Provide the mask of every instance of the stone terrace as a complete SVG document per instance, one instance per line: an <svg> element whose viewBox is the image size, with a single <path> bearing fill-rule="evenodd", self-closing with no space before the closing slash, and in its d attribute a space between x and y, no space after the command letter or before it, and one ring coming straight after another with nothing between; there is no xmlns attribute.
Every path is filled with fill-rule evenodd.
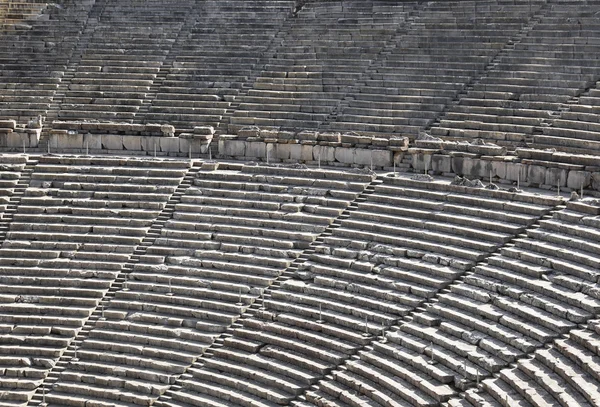
<svg viewBox="0 0 600 407"><path fill-rule="evenodd" d="M600 75L600 69L597 58L600 45L600 27L595 14L600 11L600 2L594 1L586 2L585 7L574 6L571 0L548 1L535 15L530 25L519 40L504 49L489 68L446 113L431 130L432 134L453 140L482 138L498 144L512 146L526 144L538 147L567 147L568 151L583 152L589 148L598 149L597 142L583 140L586 136L568 129L572 126L568 114L562 119L559 114L571 104L577 104L579 98L594 86ZM593 140L588 133L587 138Z"/></svg>
<svg viewBox="0 0 600 407"><path fill-rule="evenodd" d="M13 25L8 29L0 33L0 119L15 119L21 124L27 124L29 120L40 114L45 116L51 107L55 93L65 72L68 63L85 23L93 1L64 1L60 6L53 4L44 9L40 18Z"/></svg>
<svg viewBox="0 0 600 407"><path fill-rule="evenodd" d="M295 10L293 1L180 1L175 3L103 0L77 2L65 1L45 7L40 17L11 25L1 41L0 119L16 119L21 126L40 113L46 121L43 141L55 120L172 124L178 133L191 131L195 126L212 125L219 134L234 134L251 125L295 132L308 129L416 137L422 130L452 140L487 139L507 146L554 147L581 154L596 149L596 84L600 77L596 62L598 29L595 17L600 2L589 0L574 7L572 0L418 2L360 1L307 1Z"/></svg>
<svg viewBox="0 0 600 407"><path fill-rule="evenodd" d="M517 2L513 4L495 1L427 2L425 3L417 15L408 19L406 27L399 31L389 45L352 88L342 103L334 120L326 125L327 129L338 130L417 136L420 131L429 127L451 101L455 99L468 83L481 74L508 42L514 40L543 2Z"/></svg>
<svg viewBox="0 0 600 407"><path fill-rule="evenodd" d="M309 2L295 18L291 19L281 32L279 42L253 86L241 100L238 108L230 119L229 133L236 133L240 128L250 125L280 129L315 129L327 121L347 92L393 37L397 29L405 24L405 20L416 7L415 3L377 1L373 2L351 1L347 2Z"/></svg>
<svg viewBox="0 0 600 407"><path fill-rule="evenodd" d="M23 1L0 5L0 147L25 149L25 153L0 156L0 406L161 407L210 406L441 406L445 407L599 405L600 355L600 218L599 179L599 0L368 1L218 0L60 0L53 3ZM157 155L189 154L189 159L118 157L110 153ZM82 156L55 155L59 138ZM222 161L213 161L207 144L214 136ZM89 140L97 140L105 156L89 156ZM476 180L441 178L459 174Z"/></svg>
<svg viewBox="0 0 600 407"><path fill-rule="evenodd" d="M217 128L225 126L225 115L236 107L236 98L250 86L266 58L273 53L272 46L275 42L292 6L291 1L207 1L197 4L191 12L194 19L188 18L160 71L151 89L157 93L147 100L148 110L138 120L151 123L157 122L175 125L178 130L188 131L195 126L210 125Z"/></svg>
<svg viewBox="0 0 600 407"><path fill-rule="evenodd" d="M166 162L132 159L127 160L117 159L68 158L47 156L39 158L26 190L8 224L6 236L0 249L0 265L2 340L3 389L13 389L3 394L2 399L22 402L27 400L95 309L159 213L187 170L188 162Z"/></svg>
<svg viewBox="0 0 600 407"><path fill-rule="evenodd" d="M425 183L404 178L384 178L373 183L340 218L334 228L321 235L315 244L303 254L303 263L291 268L281 281L232 331L221 346L215 347L190 368L175 385L157 404L162 406L225 405L232 401L240 405L289 405L299 400L314 401L318 406L327 404L318 400L336 396L344 385L349 386L348 392L359 391L377 380L390 380L381 391L383 405L399 397L414 405L435 405L457 394L460 381L452 370L452 356L440 350L438 358L449 358L447 366L427 368L426 357L414 349L407 349L403 363L412 364L411 368L389 365L389 356L395 353L389 344L378 354L368 350L382 332L412 318L424 305L432 302L473 267L535 223L561 200L492 192L475 196L467 188L450 186L445 183ZM441 384L427 385L428 375L443 376ZM316 384L330 374L339 381L334 384ZM397 335L390 332L388 342Z"/></svg>
<svg viewBox="0 0 600 407"><path fill-rule="evenodd" d="M392 405L478 405L534 402L525 382L527 377L570 378L560 392L550 385L535 388L541 399L595 400L593 368L585 361L593 356L600 297L596 296L598 276L599 209L592 200L565 202L562 197L451 185L447 180L401 174L377 174L356 170L310 169L300 165L282 166L156 159L50 155L30 157L2 155L9 206L1 225L7 233L0 248L1 320L0 362L2 366L0 405L38 405L42 400L53 406L83 406L90 402L104 406L156 405L166 407L197 405Z"/></svg>

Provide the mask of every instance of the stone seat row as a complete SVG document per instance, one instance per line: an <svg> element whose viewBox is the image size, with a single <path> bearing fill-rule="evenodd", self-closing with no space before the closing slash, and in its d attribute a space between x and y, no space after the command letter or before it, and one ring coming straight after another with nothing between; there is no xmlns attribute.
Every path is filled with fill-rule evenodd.
<svg viewBox="0 0 600 407"><path fill-rule="evenodd" d="M12 324L47 326L52 333L58 332L62 341L53 340L51 335L42 332L36 336L28 336L22 341L24 351L32 357L49 357L56 360L75 336L77 331L97 307L102 297L113 283L132 252L145 236L147 230L185 174L190 162L140 160L136 159L46 156L41 158L32 175L33 183L38 182L42 188L31 187L26 190L0 253L0 265L3 274L2 285L11 303L2 304L2 320ZM85 174L97 182L106 173L121 172L121 183L110 188L108 182L96 189L95 181L82 185L72 183L73 178ZM104 196L95 202L100 208L87 207L89 196L69 200L70 189L83 187ZM116 192L115 190L134 191L127 186L144 183L148 196ZM135 207L148 197L161 197L143 210L127 209L128 204ZM9 334L4 339L14 341L19 337L15 334ZM44 344L39 350L33 348L37 344ZM161 178L147 178L155 173ZM123 228L123 223L131 226Z"/></svg>
<svg viewBox="0 0 600 407"><path fill-rule="evenodd" d="M265 310L251 319L244 320L242 328L235 329L231 347L240 347L241 342L246 350L251 347L250 343L275 340L269 332L273 329L278 329L286 335L284 342L280 336L276 345L291 347L296 358L294 368L304 368L316 358L338 364L342 361L329 351L314 349L315 344L324 341L337 343L339 347L350 352L382 329L394 324L403 316L419 305L418 297L400 304L396 302L400 297L411 298L400 289L394 274L382 270L372 279L368 278L373 266L364 255L370 239L361 245L361 237L357 236L354 225L343 221L341 227L333 230L333 236L338 236L339 231L349 229L344 239L352 240L358 253L361 247L361 261L353 260L348 249L342 247L331 251L321 250L321 245L316 248L316 253L310 257L308 265L299 269L298 277L307 281L289 280L264 301ZM259 397L268 402L285 402L299 390L294 382L286 384L289 379L279 381L279 385L271 384L276 378L259 369L252 369L252 374L262 376L260 387L249 389L236 387L234 393L239 397ZM209 364L205 364L192 379L208 386L215 386L214 374L218 374L219 379L230 382L240 382L250 373L235 365L223 363L219 355L215 355ZM308 334L299 332L306 332L315 337L312 347L300 350L292 340ZM380 285L386 277L395 291L377 292L377 286L367 285L371 279L374 283L376 277ZM401 190L384 184L380 190L376 187L375 194L402 194ZM544 212L544 207L533 204L529 210L541 216ZM279 387L284 393L276 397L267 391ZM211 393L212 397L216 396L226 401L229 396L224 393ZM460 269L453 273L448 269L448 278L453 279L460 275ZM274 356L269 361L269 365L282 363ZM183 385L189 395L193 386L187 389L187 379ZM325 244L335 241L334 237L325 238ZM438 201L451 194L446 193L436 197ZM407 260L405 264L413 267L418 265ZM311 381L320 377L313 373ZM312 268L320 262L324 266ZM443 189L444 185L435 185L439 189ZM345 287L345 291L339 292L340 287ZM255 333L251 328L260 328ZM226 343L224 350L230 350ZM528 209L527 204L520 205ZM531 223L537 218L531 217ZM195 388L196 392L205 392ZM414 283L410 286L417 289ZM353 211L349 219L354 217Z"/></svg>
<svg viewBox="0 0 600 407"><path fill-rule="evenodd" d="M574 24L587 24L581 12L571 19L556 31L553 19L564 21L571 12L567 5L558 5L542 18L541 23L532 30L511 50L503 55L497 67L477 83L467 95L468 107L461 108L462 103L453 108L440 120L440 124L433 129L432 133L457 139L468 137L480 137L492 139L503 144L511 145L525 139L517 134L532 134L534 145L541 148L556 145L562 146L572 152L584 152L587 145L596 149L594 143L577 142L578 135L544 125L552 123L554 118L548 115L549 110L559 112L559 106L541 106L538 111L536 104L543 102L566 102L591 86L596 76L594 62L589 57L589 52L582 50L580 46L566 45L561 49L557 49L557 44L552 39L573 31ZM487 116L480 116L469 108L473 103L469 99L493 98L504 91L514 100L527 100L529 107L525 112L517 111L515 116L498 113L494 113ZM559 136L574 139L571 146L571 140L560 140ZM537 132L544 132L538 139ZM529 87L530 83L536 84L534 88ZM508 132L510 136L497 133ZM477 96L471 92L480 92ZM595 49L593 44L589 49ZM515 71L515 65L520 68ZM547 30L550 25L553 29Z"/></svg>
<svg viewBox="0 0 600 407"><path fill-rule="evenodd" d="M532 358L520 361L515 368L502 370L497 378L486 380L482 382L479 392L471 390L466 394L466 398L474 405L479 405L485 400L494 405L506 405L510 403L527 403L532 406L538 406L559 403L565 403L581 405L596 405L599 396L596 388L598 356L595 345L598 341L595 322L591 322L586 330L573 330L566 339L559 339L554 342L551 347L536 351Z"/></svg>
<svg viewBox="0 0 600 407"><path fill-rule="evenodd" d="M175 341L161 339L168 335L161 326L167 324L183 332L189 332L186 348L195 349L197 358L214 339L237 319L238 315L299 255L299 249L293 247L303 241L309 244L324 226L315 229L308 217L297 217L295 223L268 222L264 217L257 217L247 234L258 232L262 235L252 240L240 234L243 229L236 218L216 215L212 218L202 219L202 202L194 199L182 199L182 203L176 205L173 220L166 222L159 236L149 248L125 283L125 290L118 291L105 312L106 321L124 327L134 323L137 329L115 339L101 324L91 331L90 338L101 335L103 347L117 339L127 364L150 363L152 355L168 365ZM242 172L232 171L200 172L195 180L218 180L225 185L193 186L184 197L194 198L212 189L233 186L248 173L262 189L284 185L319 184L324 193L330 188L344 189L349 184L356 195L361 191L359 183L348 183L352 177L327 171L318 174L324 180L307 182L305 178L313 172L292 169L263 167L242 167ZM61 393L80 394L78 379L70 376L71 368L65 372ZM89 378L100 376L103 371L97 370L85 353L80 352L79 370L84 370ZM87 384L94 399L106 401L111 396L101 394L100 389L106 386L99 380ZM133 379L143 381L148 386L159 386L144 367ZM289 193L291 203L309 193L309 189L297 187ZM275 204L265 218L276 217L292 212L280 212L282 204ZM136 355L141 344L149 341L154 345L148 351L148 357ZM249 201L231 200L231 210L240 211ZM148 397L148 391L141 387L131 392L141 397ZM358 175L353 178L364 179L363 186L372 178ZM284 240L293 245L278 249ZM275 239L264 238L270 233L278 233ZM87 349L88 340L82 343L81 350ZM231 234L223 234L219 228L224 228ZM275 249L267 247L272 239ZM97 343L92 341L89 348L94 348ZM185 359L190 365L194 359ZM261 199L259 194L251 199ZM300 235L296 230L306 230Z"/></svg>
<svg viewBox="0 0 600 407"><path fill-rule="evenodd" d="M497 372L520 356L540 349L542 344L551 342L562 334L568 333L579 324L584 324L597 313L598 301L590 292L585 294L575 285L567 286L566 281L579 281L581 272L569 273L568 262L546 257L546 253L537 255L539 264L526 267L524 260L531 261L532 252L507 248L502 251L503 257L512 252L512 259L504 261L495 256L488 259L489 265L476 266L474 274L465 277L464 283L452 286L449 293L440 294L438 303L429 306L425 312L414 314L412 323L402 325L396 334L407 338L402 344L425 356L428 343L433 354L431 358L454 372L454 382L461 388L461 380L474 381L470 369L473 363L481 376L487 375L489 371ZM590 238L597 231L589 226L585 229L577 224L565 225L562 230L571 229ZM572 212L568 215L571 220L585 219L584 215L577 216ZM486 308L482 302L491 300L495 308ZM409 343L422 343L421 348L410 348ZM459 371L462 365L467 366L467 375L461 378L466 373ZM552 256L556 257L563 253L552 249ZM587 219L586 225L594 225L593 219ZM573 271L577 268L576 263L572 263ZM589 277L595 282L595 273ZM526 300L528 295L532 300ZM504 406L504 401L498 398Z"/></svg>

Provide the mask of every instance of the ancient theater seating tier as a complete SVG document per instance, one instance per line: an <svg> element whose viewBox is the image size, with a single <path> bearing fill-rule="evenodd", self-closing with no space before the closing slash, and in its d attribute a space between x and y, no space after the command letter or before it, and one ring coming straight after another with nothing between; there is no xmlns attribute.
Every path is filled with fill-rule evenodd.
<svg viewBox="0 0 600 407"><path fill-rule="evenodd" d="M414 2L392 3L383 1L367 2L352 1L345 4L337 2L307 2L300 14L289 22L279 34L275 48L253 85L241 99L238 107L230 119L228 131L235 134L241 128L251 125L280 129L291 129L295 128L314 129L330 120L341 100L369 66L385 48L387 43L416 6Z"/></svg>
<svg viewBox="0 0 600 407"><path fill-rule="evenodd" d="M95 400L101 403L150 402L169 388L221 333L228 329L236 320L349 204L372 179L372 175L332 171L234 165L228 164L215 171L200 170L156 240L129 275L123 290L118 291L104 311L105 318L97 322L79 348L77 361L70 362L46 397L54 403L64 404L86 400Z"/></svg>
<svg viewBox="0 0 600 407"><path fill-rule="evenodd" d="M431 130L432 134L458 140L481 138L503 145L511 146L528 144L540 148L565 146L567 151L585 153L591 149L598 150L598 142L591 136L582 135L568 120L572 116L568 111L571 105L585 104L588 91L593 96L596 81L600 72L595 55L598 51L598 22L595 15L600 9L600 4L593 2L584 8L574 7L570 1L556 1L547 4L541 8L526 31L522 32L520 40L502 51L495 64L486 71L459 100L455 106L451 106ZM595 131L591 119L590 130Z"/></svg>
<svg viewBox="0 0 600 407"><path fill-rule="evenodd" d="M421 377L407 367L389 366L389 354L393 352L392 338L386 349L364 353L364 349L386 331L433 298L448 290L449 286L493 252L513 239L547 213L558 200L483 191L481 196L472 196L466 188L437 182L428 184L405 178L390 177L375 183L373 192L357 199L356 208L340 218L340 225L324 236L291 278L284 281L265 298L262 306L232 331L233 336L225 340L224 345L199 360L176 384L182 389L168 391L169 405L194 405L194 400L220 399L221 404L233 397L246 402L287 405L340 366L344 367L330 386L363 386L359 380L375 380L373 376L399 375L381 389L381 396L390 392L410 402L417 400L445 401L456 393L446 384L454 378L450 367L425 367ZM406 349L406 363L414 355L417 368L427 358L420 355L417 349ZM436 386L427 387L425 378L430 374L443 376L445 381ZM315 400L327 392L324 387L314 394L307 392L307 400Z"/></svg>
<svg viewBox="0 0 600 407"><path fill-rule="evenodd" d="M378 135L400 134L416 137L419 132L429 128L451 102L460 97L465 87L482 74L505 44L525 26L532 14L538 10L542 2L537 1L531 2L462 1L419 3L419 13L407 20L405 29L399 30L387 49L364 73L341 104L336 117L325 126L330 130L357 131Z"/></svg>
<svg viewBox="0 0 600 407"><path fill-rule="evenodd" d="M48 156L39 158L29 185L10 224L0 251L0 276L1 293L0 318L2 322L2 364L7 374L3 380L12 384L3 398L15 401L26 400L40 383L99 303L136 247L141 241L186 172L189 164L185 162L110 158L80 158Z"/></svg>

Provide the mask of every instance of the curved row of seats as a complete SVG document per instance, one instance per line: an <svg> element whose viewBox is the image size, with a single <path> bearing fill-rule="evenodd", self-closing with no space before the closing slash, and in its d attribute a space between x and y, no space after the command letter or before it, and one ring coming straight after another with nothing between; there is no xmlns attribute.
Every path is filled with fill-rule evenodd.
<svg viewBox="0 0 600 407"><path fill-rule="evenodd" d="M160 81L156 96L152 101L147 112L137 120L152 123L156 122L172 124L180 131L188 131L195 126L208 125L218 128L224 120L224 116L235 103L238 96L252 82L262 66L261 61L293 7L293 1L229 1L201 2L195 6L193 12L194 20L185 25L172 47L170 58L163 66L159 75Z"/></svg>
<svg viewBox="0 0 600 407"><path fill-rule="evenodd" d="M463 400L455 402L455 406L506 406L515 405L530 406L563 405L593 406L598 404L600 397L598 386L600 362L598 347L600 340L598 320L589 322L587 328L571 331L567 338L556 339L549 347L537 351L529 358L519 361L516 367L500 371L497 377L482 381L479 388L467 391Z"/></svg>
<svg viewBox="0 0 600 407"><path fill-rule="evenodd" d="M10 201L10 199L14 192L22 173L25 168L27 161L27 156L14 156L2 155L0 158L0 213L4 214Z"/></svg>
<svg viewBox="0 0 600 407"><path fill-rule="evenodd" d="M52 105L55 92L63 76L72 53L75 48L93 1L64 1L59 5L52 3L45 8L42 15L32 20L26 20L19 24L13 25L9 31L0 32L0 119L15 119L19 124L25 124L39 115L45 116Z"/></svg>
<svg viewBox="0 0 600 407"><path fill-rule="evenodd" d="M0 318L1 324L0 353L2 393L1 400L14 403L27 401L97 306L176 188L188 170L189 162L136 159L45 156L39 158L28 187L11 221L0 251Z"/></svg>
<svg viewBox="0 0 600 407"><path fill-rule="evenodd" d="M236 133L243 127L251 125L288 130L313 129L416 136L423 129L452 140L482 138L506 145L518 146L526 143L538 148L559 147L576 154L600 148L594 137L598 120L595 85L600 73L595 62L598 27L594 16L600 5L596 0L587 0L584 7L573 7L571 0L512 2L493 0L471 2L391 2L383 1L308 2L293 15L294 1L285 0L253 2L231 1L197 3L186 1L164 7L164 1L143 2L89 1L47 6L42 16L1 35L0 118L16 119L23 124L39 114L50 119L174 124L178 132L191 130L198 125L213 125L221 133Z"/></svg>
<svg viewBox="0 0 600 407"><path fill-rule="evenodd" d="M392 3L383 1L364 2L360 1L339 2L307 2L300 12L285 25L273 53L246 96L242 97L239 106L230 118L229 131L235 133L244 126L255 125L268 128L285 129L314 129L327 121L349 89L361 78L362 74L384 49L397 30L402 27L410 13L417 5L413 2Z"/></svg>
<svg viewBox="0 0 600 407"><path fill-rule="evenodd" d="M216 171L200 170L152 245L135 265L123 289L117 292L104 311L104 319L98 321L78 350L78 360L70 362L46 397L51 404L80 405L91 402L107 405L148 404L157 398L238 318L346 207L372 179L371 175L334 171L222 164Z"/></svg>
<svg viewBox="0 0 600 407"><path fill-rule="evenodd" d="M143 101L151 91L154 82L163 63L169 54L187 15L192 11L192 4L188 2L171 3L166 8L163 1L144 2L136 1L111 1L107 0L99 7L97 22L88 24L82 36L86 39L80 43L80 59L72 62L74 71L69 79L57 118L61 120L90 120L132 122Z"/></svg>
<svg viewBox="0 0 600 407"><path fill-rule="evenodd" d="M599 26L595 15L600 9L600 3L593 1L586 2L585 7L574 7L572 2L560 0L547 3L535 17L533 25L513 47L504 51L496 64L474 84L472 89L444 114L438 125L431 129L432 134L455 140L482 138L502 145L517 146L526 143L538 148L555 147L565 147L569 152L588 153L590 149L598 150L598 145L586 131L569 130L569 114L562 118L560 114L567 104L576 103L580 95L595 84L600 74L597 62Z"/></svg>
<svg viewBox="0 0 600 407"><path fill-rule="evenodd" d="M543 135L534 137L535 147L540 148L556 148L566 152L585 154L600 150L599 136L600 132L600 91L597 81L592 88L566 105L560 115L551 121L549 126L543 128Z"/></svg>
<svg viewBox="0 0 600 407"><path fill-rule="evenodd" d="M390 178L375 186L373 193L359 199L356 209L340 218L340 226L325 235L291 279L285 281L266 298L261 307L234 330L223 346L214 349L211 357L202 357L156 405L167 406L224 405L233 400L240 405L288 405L330 373L336 379L306 396L307 400L334 399L340 387L349 386L348 392L367 390L378 379L377 396L389 403L402 398L407 403L430 405L447 400L454 395L453 373L450 367L428 367L425 356L419 354L420 347L405 350L397 365L390 364L390 358L399 353L391 344L370 352L362 352L379 336L441 292L476 264L521 233L549 211L559 200L483 190L471 190L441 182L426 183L405 178ZM436 385L425 378L429 374L442 376L444 381ZM414 372L420 366L425 369L420 376ZM335 370L343 364L344 370Z"/></svg>
<svg viewBox="0 0 600 407"><path fill-rule="evenodd" d="M9 30L15 26L13 25L19 23L22 21L37 17L46 5L46 3L40 0L19 0L17 1L7 1L0 4L0 26L2 31Z"/></svg>
<svg viewBox="0 0 600 407"><path fill-rule="evenodd" d="M477 77L509 40L515 36L543 2L511 3L492 1L461 2L429 2L408 24L406 30L395 38L391 51L370 67L348 101L334 121L328 124L328 129L417 136L419 132L430 126L446 107L473 78Z"/></svg>
<svg viewBox="0 0 600 407"><path fill-rule="evenodd" d="M316 405L325 405L328 400L340 401L340 405L357 405L361 402L385 405L386 396L398 395L412 405L435 405L444 400L451 406L518 405L595 405L598 399L596 366L589 358L597 359L597 324L594 319L598 313L600 301L597 291L600 233L599 217L581 212L577 206L570 204L568 208L556 212L552 218L540 220L540 228L531 228L511 245L503 247L499 253L488 258L485 264L478 265L460 282L445 290L424 309L413 314L411 320L403 323L354 360L347 363L306 395L307 400ZM479 384L479 389L469 389L463 398L459 398L454 389L468 389ZM578 327L589 323L589 329L582 331ZM515 362L517 368L507 368ZM416 400L420 393L422 400Z"/></svg>

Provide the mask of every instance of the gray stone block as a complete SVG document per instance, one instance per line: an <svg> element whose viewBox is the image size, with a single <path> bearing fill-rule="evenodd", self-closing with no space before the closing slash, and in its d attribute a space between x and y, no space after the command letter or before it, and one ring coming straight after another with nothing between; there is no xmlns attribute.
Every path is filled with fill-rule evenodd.
<svg viewBox="0 0 600 407"><path fill-rule="evenodd" d="M292 144L272 144L273 148L270 154L273 158L279 159L286 160L291 158L291 150Z"/></svg>
<svg viewBox="0 0 600 407"><path fill-rule="evenodd" d="M106 135L102 135L102 148L108 150L123 150L123 136L118 135L104 134Z"/></svg>
<svg viewBox="0 0 600 407"><path fill-rule="evenodd" d="M102 135L85 134L83 140L83 149L88 148L89 150L96 149L98 150L102 148Z"/></svg>
<svg viewBox="0 0 600 407"><path fill-rule="evenodd" d="M334 155L336 160L341 163L350 164L354 163L354 149L350 148L342 147L337 147L339 148L335 148L335 153Z"/></svg>
<svg viewBox="0 0 600 407"><path fill-rule="evenodd" d="M124 149L134 151L141 151L142 149L141 138L143 137L139 136L123 136L123 145Z"/></svg>
<svg viewBox="0 0 600 407"><path fill-rule="evenodd" d="M335 161L335 147L320 146L318 145L313 147L313 160L316 161L327 162L331 162Z"/></svg>
<svg viewBox="0 0 600 407"><path fill-rule="evenodd" d="M452 172L452 161L451 156L434 154L431 158L431 169L436 172L447 173Z"/></svg>
<svg viewBox="0 0 600 407"><path fill-rule="evenodd" d="M308 145L292 144L290 148L290 159L294 160L303 161L311 161L313 156L313 150L312 146Z"/></svg>
<svg viewBox="0 0 600 407"><path fill-rule="evenodd" d="M585 188L590 187L591 183L592 174L587 171L569 171L567 178L567 187L571 189L578 190L582 187Z"/></svg>
<svg viewBox="0 0 600 407"><path fill-rule="evenodd" d="M246 145L246 157L266 158L266 144L263 142L247 142Z"/></svg>
<svg viewBox="0 0 600 407"><path fill-rule="evenodd" d="M160 151L165 152L179 152L179 139L174 137L163 137L161 138L160 139Z"/></svg>
<svg viewBox="0 0 600 407"><path fill-rule="evenodd" d="M246 156L246 142L242 140L228 139L221 137L219 141L219 153L226 156L241 157Z"/></svg>

